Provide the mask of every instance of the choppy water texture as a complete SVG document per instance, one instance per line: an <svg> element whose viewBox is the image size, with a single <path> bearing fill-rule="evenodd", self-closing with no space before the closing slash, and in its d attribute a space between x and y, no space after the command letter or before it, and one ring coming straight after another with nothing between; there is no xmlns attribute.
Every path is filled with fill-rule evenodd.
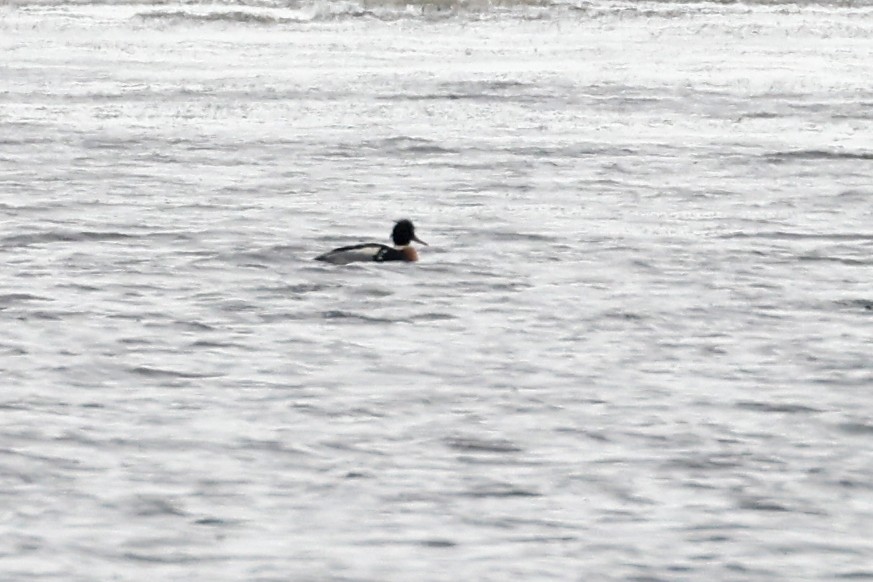
<svg viewBox="0 0 873 582"><path fill-rule="evenodd" d="M496 3L107 3L22 2L0 4L0 375L0 573L3 580L873 580L873 210L873 8L867 4ZM426 241L421 263L336 267L311 261L317 253L355 241L385 241L394 218L411 217Z"/></svg>

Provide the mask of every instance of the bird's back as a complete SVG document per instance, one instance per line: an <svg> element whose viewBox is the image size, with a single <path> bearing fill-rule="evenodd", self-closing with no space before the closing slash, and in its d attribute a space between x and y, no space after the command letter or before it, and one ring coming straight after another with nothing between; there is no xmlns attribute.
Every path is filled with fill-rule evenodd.
<svg viewBox="0 0 873 582"><path fill-rule="evenodd" d="M317 260L340 265L355 262L375 262L398 261L408 260L403 251L386 245L375 243L360 244L342 247L333 250L318 256L315 260Z"/></svg>

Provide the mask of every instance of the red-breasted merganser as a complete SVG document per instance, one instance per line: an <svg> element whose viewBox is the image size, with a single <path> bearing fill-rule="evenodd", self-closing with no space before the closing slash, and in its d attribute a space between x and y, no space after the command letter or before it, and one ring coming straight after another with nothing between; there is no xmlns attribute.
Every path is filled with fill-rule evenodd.
<svg viewBox="0 0 873 582"><path fill-rule="evenodd" d="M335 264L342 265L354 262L366 262L373 261L377 262L398 261L414 262L418 260L417 251L409 244L413 241L426 246L428 244L416 237L413 223L406 218L397 222L394 226L391 236L395 246L393 247L377 243L366 243L338 248L318 256L314 259Z"/></svg>

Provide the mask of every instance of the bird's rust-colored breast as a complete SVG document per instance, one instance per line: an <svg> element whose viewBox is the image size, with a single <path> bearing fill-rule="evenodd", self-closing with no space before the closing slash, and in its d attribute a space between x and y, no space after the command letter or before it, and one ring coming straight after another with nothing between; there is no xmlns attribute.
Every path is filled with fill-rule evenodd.
<svg viewBox="0 0 873 582"><path fill-rule="evenodd" d="M416 250L411 246L407 246L403 248L403 252L404 260L410 262L416 262L418 259L418 255Z"/></svg>

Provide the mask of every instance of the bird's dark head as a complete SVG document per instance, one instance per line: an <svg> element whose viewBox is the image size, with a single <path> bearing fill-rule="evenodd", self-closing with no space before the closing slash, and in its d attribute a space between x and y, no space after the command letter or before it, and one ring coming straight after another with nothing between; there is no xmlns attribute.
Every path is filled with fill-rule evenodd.
<svg viewBox="0 0 873 582"><path fill-rule="evenodd" d="M412 240L426 246L428 244L416 237L413 223L407 219L402 219L395 224L391 236L393 241L396 246L408 246Z"/></svg>

